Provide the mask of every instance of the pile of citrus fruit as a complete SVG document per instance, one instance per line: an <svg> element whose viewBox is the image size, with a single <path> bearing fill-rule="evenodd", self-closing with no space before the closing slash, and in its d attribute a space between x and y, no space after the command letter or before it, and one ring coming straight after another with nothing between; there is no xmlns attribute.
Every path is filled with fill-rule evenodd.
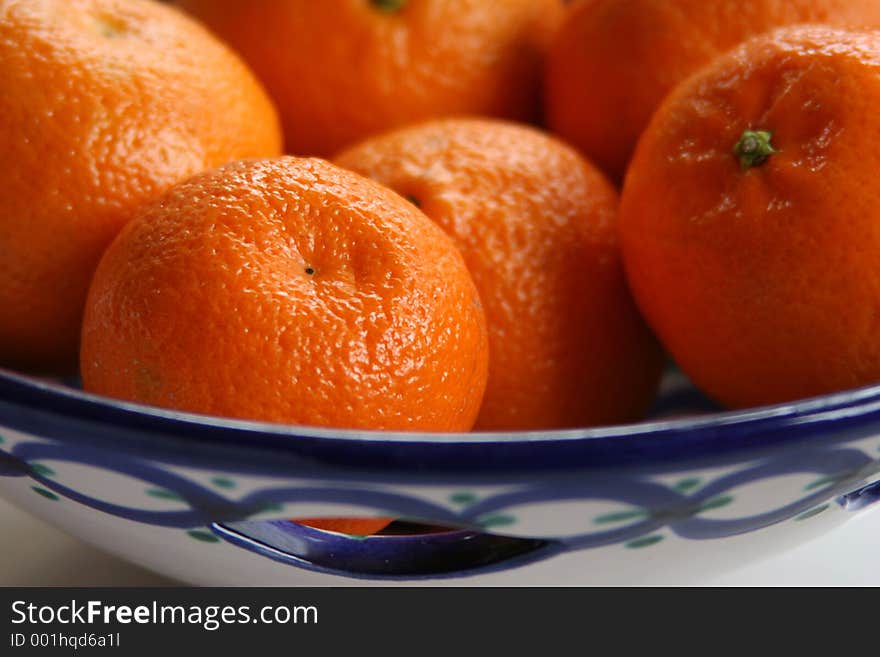
<svg viewBox="0 0 880 657"><path fill-rule="evenodd" d="M177 0L0 0L0 366L40 374L80 374L88 391L145 404L219 416L331 427L401 431L536 431L638 421L650 406L669 357L709 396L730 408L782 402L878 382L880 370L880 128L880 0L505 0Z"/></svg>

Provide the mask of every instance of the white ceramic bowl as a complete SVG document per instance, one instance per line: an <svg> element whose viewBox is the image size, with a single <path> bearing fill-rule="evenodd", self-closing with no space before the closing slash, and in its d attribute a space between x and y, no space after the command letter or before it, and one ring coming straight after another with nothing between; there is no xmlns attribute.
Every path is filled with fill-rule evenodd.
<svg viewBox="0 0 880 657"><path fill-rule="evenodd" d="M65 386L0 371L0 493L7 500L90 543L154 571L190 583L210 585L318 585L415 583L560 585L686 583L742 566L833 530L880 499L880 386L742 413L719 413L676 375L667 380L654 416L699 415L619 427L542 433L419 435L342 431L242 422L168 412L99 398ZM289 519L375 517L403 518L379 536L359 537L308 528Z"/></svg>

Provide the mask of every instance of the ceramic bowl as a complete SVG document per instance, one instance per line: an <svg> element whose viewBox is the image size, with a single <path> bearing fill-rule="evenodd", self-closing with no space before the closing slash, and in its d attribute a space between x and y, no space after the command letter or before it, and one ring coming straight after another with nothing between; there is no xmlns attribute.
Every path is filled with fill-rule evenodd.
<svg viewBox="0 0 880 657"><path fill-rule="evenodd" d="M0 494L12 503L95 546L176 580L201 585L324 585L414 583L473 585L612 585L697 583L815 538L869 509L880 497L880 386L748 412L719 413L675 372L668 376L651 421L630 426L540 433L444 435L340 431L233 421L164 411L96 397L66 386L0 371ZM294 519L377 517L400 519L377 535L355 536L310 528Z"/></svg>

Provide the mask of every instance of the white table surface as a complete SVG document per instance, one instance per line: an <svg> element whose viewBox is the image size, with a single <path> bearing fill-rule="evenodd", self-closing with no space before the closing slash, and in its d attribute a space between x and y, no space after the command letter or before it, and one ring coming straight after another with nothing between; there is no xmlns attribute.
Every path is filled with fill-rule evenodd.
<svg viewBox="0 0 880 657"><path fill-rule="evenodd" d="M175 583L108 555L75 539L0 500L0 547L3 557L0 561L0 586L169 586ZM878 511L863 514L831 534L779 557L704 583L721 586L880 586L880 560L877 556L880 543L880 523L877 518Z"/></svg>

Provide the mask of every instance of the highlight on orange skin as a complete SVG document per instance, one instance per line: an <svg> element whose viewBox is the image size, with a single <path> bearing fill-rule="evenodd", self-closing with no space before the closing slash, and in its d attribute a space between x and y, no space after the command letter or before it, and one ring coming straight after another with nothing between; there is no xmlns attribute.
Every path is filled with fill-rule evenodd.
<svg viewBox="0 0 880 657"><path fill-rule="evenodd" d="M749 39L776 28L799 23L817 23L870 28L880 27L880 4L875 0L591 0L571 3L548 52L544 80L546 119L549 127L591 159L616 182L621 183L638 140L660 103L676 86L718 56Z"/></svg>
<svg viewBox="0 0 880 657"><path fill-rule="evenodd" d="M176 186L143 210L121 233L103 256L91 288L83 328L81 367L84 387L91 392L161 407L217 416L326 427L396 431L467 431L472 428L482 400L488 368L488 348L485 318L476 288L454 243L412 204L378 184L322 160L284 157L266 160L245 160L210 170Z"/></svg>
<svg viewBox="0 0 880 657"><path fill-rule="evenodd" d="M627 287L617 242L617 194L605 177L567 145L527 126L485 119L450 119L423 123L366 140L336 157L336 163L379 181L415 203L454 239L464 258L480 294L487 316L490 349L489 380L476 428L489 431L534 430L581 427L641 420L654 397L663 361L659 345L639 315Z"/></svg>
<svg viewBox="0 0 880 657"><path fill-rule="evenodd" d="M330 157L341 149L374 134L430 118L464 115L481 115L535 122L541 119L541 85L544 56L563 14L560 0L391 0L177 0L177 4L206 24L242 55L268 88L281 111L288 152L295 155Z"/></svg>
<svg viewBox="0 0 880 657"><path fill-rule="evenodd" d="M781 403L880 382L880 341L877 330L877 301L880 296L880 227L880 196L875 179L880 157L873 145L880 139L880 119L874 109L880 101L880 37L874 32L850 32L825 26L801 26L770 33L735 49L678 87L660 107L640 142L623 190L620 227L624 257L631 287L644 314L680 366L703 391L727 407L742 408Z"/></svg>
<svg viewBox="0 0 880 657"><path fill-rule="evenodd" d="M276 109L253 74L229 48L195 21L165 4L144 0L4 0L0 5L0 159L3 164L0 194L0 365L40 373L69 375L76 371L83 308L90 281L104 250L141 205L190 175L232 160L281 154L282 138Z"/></svg>

